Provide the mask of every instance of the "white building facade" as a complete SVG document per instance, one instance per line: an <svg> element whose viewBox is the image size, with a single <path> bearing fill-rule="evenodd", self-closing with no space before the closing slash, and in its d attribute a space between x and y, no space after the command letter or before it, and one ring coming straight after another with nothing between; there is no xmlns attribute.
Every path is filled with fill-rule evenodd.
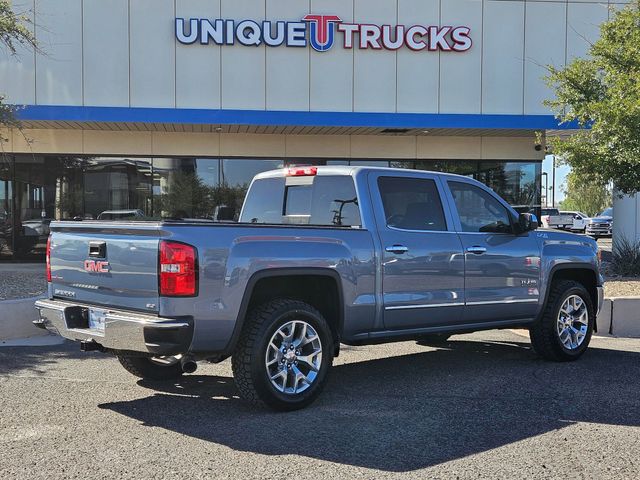
<svg viewBox="0 0 640 480"><path fill-rule="evenodd" d="M292 164L369 164L451 171L473 176L487 183L521 211L540 208L540 175L545 131L572 127L558 124L543 103L551 94L544 81L545 65L562 66L575 57L583 56L614 8L624 7L624 2L512 0L14 0L14 8L30 16L42 53L22 50L15 57L0 52L0 90L10 103L25 106L19 113L25 129L3 131L3 160L0 172L0 258L31 256L40 248L45 223L54 218L94 218L104 210L138 210L148 217L159 217L176 188L186 193L181 214L209 218L220 204L238 206L251 177L257 172Z"/></svg>

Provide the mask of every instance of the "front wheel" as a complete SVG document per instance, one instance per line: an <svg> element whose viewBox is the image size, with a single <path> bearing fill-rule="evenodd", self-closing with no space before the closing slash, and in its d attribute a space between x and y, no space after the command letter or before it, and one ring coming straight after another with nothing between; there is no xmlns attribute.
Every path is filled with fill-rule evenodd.
<svg viewBox="0 0 640 480"><path fill-rule="evenodd" d="M533 347L538 354L547 359L557 361L572 361L577 359L586 351L592 335L595 321L595 311L590 295L584 286L578 282L567 280L561 280L552 282L551 288L544 311L541 317L530 329L530 335Z"/></svg>
<svg viewBox="0 0 640 480"><path fill-rule="evenodd" d="M276 410L289 411L302 408L313 402L318 396L323 388L333 360L334 349L332 333L326 321L317 309L301 301L286 299L278 299L266 303L252 311L248 317L232 359L234 379L242 397L249 402L260 405L264 404Z"/></svg>

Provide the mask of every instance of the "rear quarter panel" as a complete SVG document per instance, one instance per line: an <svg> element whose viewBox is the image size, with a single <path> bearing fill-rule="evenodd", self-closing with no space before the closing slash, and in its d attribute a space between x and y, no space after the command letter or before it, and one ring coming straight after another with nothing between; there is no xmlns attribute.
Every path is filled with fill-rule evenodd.
<svg viewBox="0 0 640 480"><path fill-rule="evenodd" d="M344 337L371 330L375 320L375 261L373 240L369 231L362 229L333 229L329 228L222 225L212 226L172 226L167 228L170 239L192 244L198 248L199 262L199 294L197 298L160 298L160 316L192 315L196 323L191 351L199 352L212 352L224 350L232 337L249 281L253 275L267 270L305 268L333 270L339 274L344 303Z"/></svg>

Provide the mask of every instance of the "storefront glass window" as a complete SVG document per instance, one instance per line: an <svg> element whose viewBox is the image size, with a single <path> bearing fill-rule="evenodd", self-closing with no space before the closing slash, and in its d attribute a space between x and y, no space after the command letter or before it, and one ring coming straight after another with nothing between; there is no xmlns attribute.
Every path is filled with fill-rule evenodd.
<svg viewBox="0 0 640 480"><path fill-rule="evenodd" d="M220 172L219 161L215 159L161 158L154 158L153 163L153 172L154 218L212 218L217 204L214 193L219 183Z"/></svg>
<svg viewBox="0 0 640 480"><path fill-rule="evenodd" d="M113 220L134 219L142 219L153 215L152 181L151 159L134 158L95 158L86 160L82 166L84 183L83 208L83 218L88 219Z"/></svg>
<svg viewBox="0 0 640 480"><path fill-rule="evenodd" d="M50 221L91 219L112 220L148 220L166 218L196 218L226 221L237 220L248 187L255 174L294 165L324 165L383 166L451 172L473 177L487 184L520 211L539 212L541 163L535 162L449 160L397 161L330 159L256 159L89 157L55 155L2 155L0 163L0 260L43 261ZM337 209L327 206L327 215Z"/></svg>
<svg viewBox="0 0 640 480"><path fill-rule="evenodd" d="M539 180L541 173L541 163L509 162L483 162L479 163L479 171L475 178L484 183L498 193L518 211L522 213L531 212L539 215L539 210L541 206L541 188Z"/></svg>
<svg viewBox="0 0 640 480"><path fill-rule="evenodd" d="M13 253L12 250L12 187L13 183L12 164L11 157L0 155L0 261L10 259Z"/></svg>
<svg viewBox="0 0 640 480"><path fill-rule="evenodd" d="M285 164L284 160L271 160L267 159L263 160L243 159L224 159L222 162L222 174L220 184L217 193L218 201L229 209L228 214L233 213L233 220L237 219L243 204L246 193L253 177L258 174L267 171L284 168Z"/></svg>

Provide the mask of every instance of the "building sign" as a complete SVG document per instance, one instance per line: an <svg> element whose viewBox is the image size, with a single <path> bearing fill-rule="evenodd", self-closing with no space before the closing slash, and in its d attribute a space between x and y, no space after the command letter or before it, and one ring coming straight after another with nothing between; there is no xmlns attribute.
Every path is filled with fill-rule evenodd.
<svg viewBox="0 0 640 480"><path fill-rule="evenodd" d="M469 28L465 26L421 26L356 24L342 22L341 18L335 15L320 15L308 14L299 21L264 21L217 19L213 20L194 18L189 19L175 18L175 36L181 44L224 45L229 46L237 43L246 46L259 46L263 44L272 47L305 47L309 45L318 52L325 52L331 49L339 37L343 48L348 49L354 48L379 50L383 49L396 50L405 47L415 51L465 52L473 46Z"/></svg>

